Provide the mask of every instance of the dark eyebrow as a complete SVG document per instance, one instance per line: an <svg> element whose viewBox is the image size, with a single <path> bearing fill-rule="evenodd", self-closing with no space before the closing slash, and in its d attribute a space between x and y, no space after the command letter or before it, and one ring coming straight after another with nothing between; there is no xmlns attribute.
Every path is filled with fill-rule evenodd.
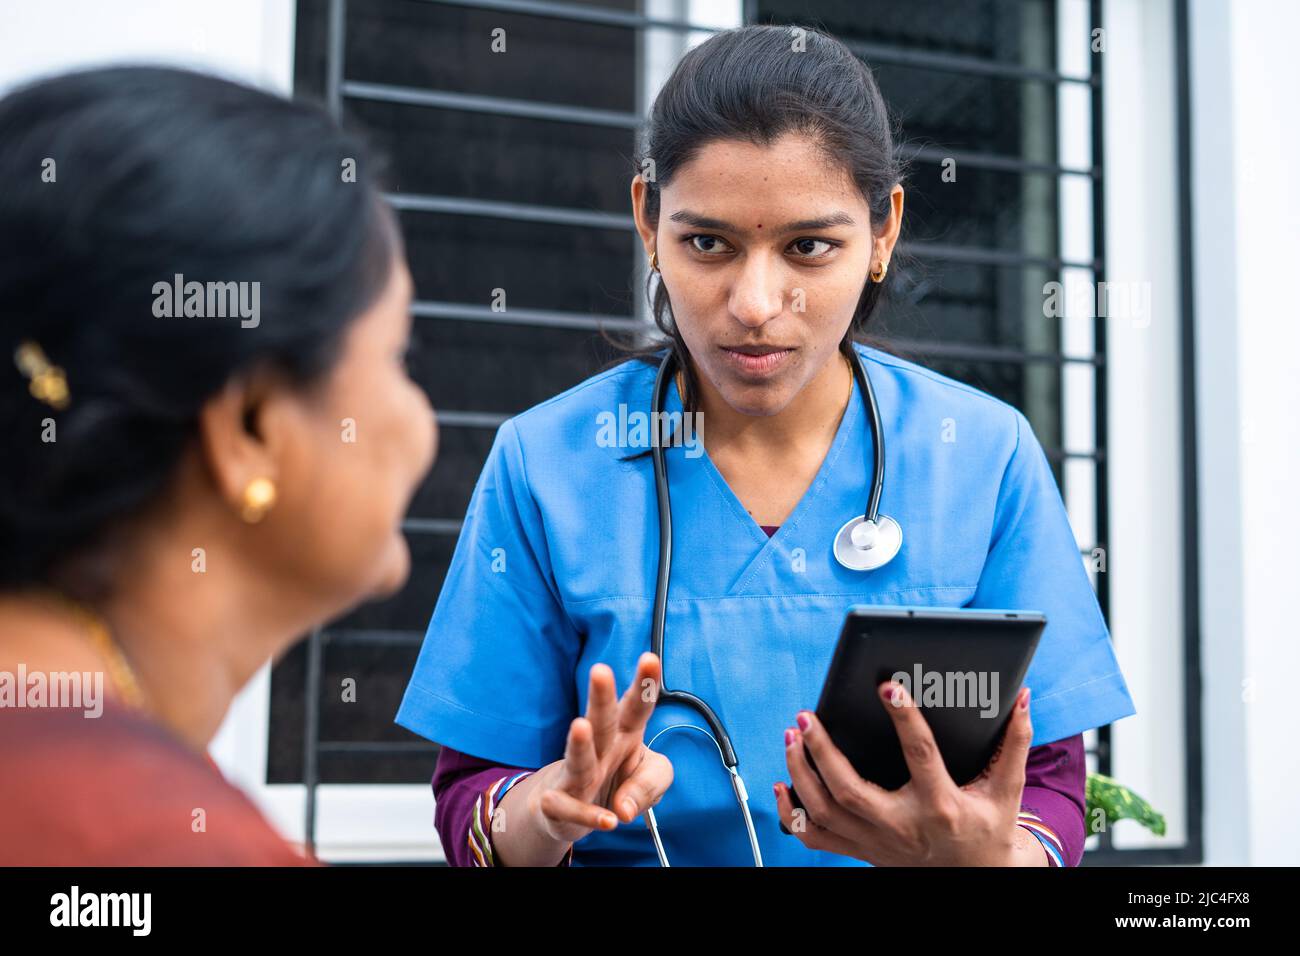
<svg viewBox="0 0 1300 956"><path fill-rule="evenodd" d="M834 226L853 226L857 223L850 215L844 212L837 212L827 216L797 221L786 224L780 231L788 232L818 230Z"/></svg>
<svg viewBox="0 0 1300 956"><path fill-rule="evenodd" d="M801 220L785 224L774 231L781 234L799 231L817 230L834 226L852 226L857 223L849 214L840 211L825 216ZM670 220L697 228L734 232L744 231L725 221L705 216L686 210L680 210L669 216Z"/></svg>
<svg viewBox="0 0 1300 956"><path fill-rule="evenodd" d="M722 220L704 216L687 210L679 210L669 217L671 221L680 223L703 229L713 229L733 232L738 231L735 226Z"/></svg>

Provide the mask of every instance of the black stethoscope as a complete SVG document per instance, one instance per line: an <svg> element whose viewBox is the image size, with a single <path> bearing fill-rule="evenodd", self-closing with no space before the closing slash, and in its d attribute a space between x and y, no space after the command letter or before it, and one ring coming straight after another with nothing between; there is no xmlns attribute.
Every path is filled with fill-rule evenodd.
<svg viewBox="0 0 1300 956"><path fill-rule="evenodd" d="M749 808L747 790L738 769L738 760L730 737L719 718L705 701L685 690L669 690L666 683L667 670L664 645L667 597L672 565L672 516L663 441L652 441L652 455L659 524L659 547L650 650L659 658L663 677L657 701L683 704L698 713L708 725L711 733L691 724L677 724L661 729L646 746L650 747L666 731L683 728L710 735L728 772L744 820L756 866L763 866L761 853ZM871 427L873 452L871 489L865 514L851 518L836 534L832 551L838 562L848 570L870 571L884 566L901 550L902 527L892 518L879 514L879 503L883 488L885 461L883 429L874 390L860 358L855 353L851 365ZM659 366L653 389L651 422L662 422L665 399L678 363L671 348ZM669 866L652 807L647 809L646 815L660 863Z"/></svg>

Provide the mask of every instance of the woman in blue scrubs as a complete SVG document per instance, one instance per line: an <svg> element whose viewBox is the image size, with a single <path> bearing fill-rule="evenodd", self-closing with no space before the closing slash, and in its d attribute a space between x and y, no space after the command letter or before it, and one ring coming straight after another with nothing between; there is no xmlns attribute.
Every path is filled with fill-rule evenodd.
<svg viewBox="0 0 1300 956"><path fill-rule="evenodd" d="M861 343L887 277L904 209L888 114L870 72L840 43L815 31L755 26L718 34L687 54L656 98L631 190L633 213L653 274L653 306L665 342L502 424L472 497L465 523L397 722L469 761L455 776L474 781L461 795L439 791L439 828L452 861L478 864L655 864L660 859L644 821L651 807L671 864L750 865L752 845L719 749L694 710L656 699L660 681L707 700L728 730L751 788L753 826L765 865L941 864L1058 865L1082 854L1082 755L1079 734L1134 712L1045 454L1021 412L975 389ZM999 754L979 782L961 788L946 774L920 710L884 704L900 685L881 685L883 706L910 752L912 782L887 794L850 769L808 710L816 703L845 613L851 605L1022 608L1046 613L1048 624L1026 678L1033 705L1015 710ZM853 356L863 361L877 398L888 456L881 506L905 531L901 551L883 567L865 572L841 566L831 551L836 532L862 507L870 481L871 433L852 370ZM648 649L660 540L649 449L654 376L666 348L682 370L667 392L676 441L664 450L673 518L673 569L666 608L666 674ZM1034 754L1070 742L1074 763L1071 790L1034 778ZM793 809L785 780L794 782L808 815Z"/></svg>

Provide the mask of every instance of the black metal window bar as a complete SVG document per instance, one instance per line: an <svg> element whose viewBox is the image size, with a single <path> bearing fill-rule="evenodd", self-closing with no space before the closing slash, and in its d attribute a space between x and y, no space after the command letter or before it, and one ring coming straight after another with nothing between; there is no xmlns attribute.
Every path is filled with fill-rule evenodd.
<svg viewBox="0 0 1300 956"><path fill-rule="evenodd" d="M1076 169L1004 155L925 148L911 150L911 158L931 162L951 157L967 167L1015 173L1086 177L1092 181L1093 256L1086 262L993 249L925 242L909 244L907 251L916 259L1018 268L1041 267L1058 276L1063 268L1087 269L1098 284L1105 278L1102 80L1100 53L1092 52L1090 75L1081 77L980 58L866 42L849 42L849 46L871 64L892 64L953 73L1050 84L1081 84L1090 90L1093 165ZM328 0L325 100L334 116L342 118L344 101L351 99L635 130L642 118L634 113L349 80L344 67L346 0ZM1108 527L1106 436L1106 318L1095 318L1093 355L1080 356L1007 347L892 339L893 343L929 358L998 363L1065 365L1079 362L1094 368L1095 447L1085 451L1046 446L1049 460L1083 459L1095 467L1095 539L1101 547ZM419 645L423 632L323 629L308 637L304 720L305 841L315 848L321 754L437 753L436 745L419 742L363 742L320 739L320 706L323 655L331 644L376 641ZM425 212L633 232L632 216L596 211L438 195L401 194L388 197L398 211ZM506 314L472 303L418 299L411 310L418 319L460 322L501 322L509 325L584 330L644 328L639 318L514 307ZM687 32L714 29L687 22L592 6L538 0L409 0L590 24ZM1084 861L1099 863L1193 862L1199 858L1199 818L1189 820L1193 838L1182 850L1118 850L1107 831ZM470 410L438 408L442 428L496 429L508 415ZM407 518L402 528L407 535L458 535L461 520ZM1110 727L1101 727L1090 754L1103 774L1111 770ZM1095 577L1098 602L1109 616L1109 583L1105 572ZM760 11L757 0L744 0L744 22L756 22ZM1199 808L1199 780L1189 775L1189 808ZM1090 30L1101 26L1101 0L1091 0ZM1189 764L1199 767L1199 753L1189 749Z"/></svg>

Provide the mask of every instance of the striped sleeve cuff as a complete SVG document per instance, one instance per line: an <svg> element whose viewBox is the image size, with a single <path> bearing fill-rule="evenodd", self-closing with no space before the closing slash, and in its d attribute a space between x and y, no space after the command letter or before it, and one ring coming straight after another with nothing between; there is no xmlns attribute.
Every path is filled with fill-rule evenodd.
<svg viewBox="0 0 1300 956"><path fill-rule="evenodd" d="M496 867L491 839L493 814L498 804L515 785L535 772L530 770L502 777L480 792L474 805L467 834L467 841L474 867ZM574 848L572 844L558 866L571 866Z"/></svg>
<svg viewBox="0 0 1300 956"><path fill-rule="evenodd" d="M1038 815L1026 810L1021 810L1017 817L1017 824L1032 833L1044 847L1049 859L1049 865L1056 867L1064 867L1063 848L1060 839L1054 831L1044 823Z"/></svg>

